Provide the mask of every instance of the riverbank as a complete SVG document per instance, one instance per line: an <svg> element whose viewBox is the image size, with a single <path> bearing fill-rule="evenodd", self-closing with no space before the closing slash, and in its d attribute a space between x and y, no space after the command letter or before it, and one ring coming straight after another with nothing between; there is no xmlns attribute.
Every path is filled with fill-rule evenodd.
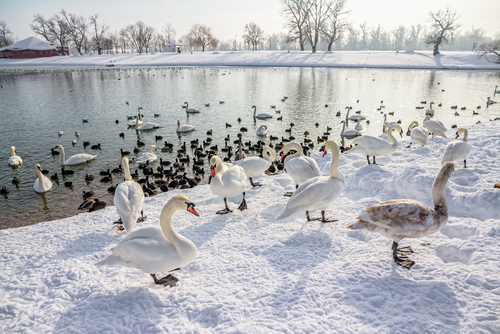
<svg viewBox="0 0 500 334"><path fill-rule="evenodd" d="M0 59L0 68L9 69L25 69L29 67L68 66L106 66L110 67L131 66L256 66L279 67L335 67L358 68L421 69L459 70L500 70L500 64L493 62L479 52L443 51L439 56L433 56L431 51L345 51L319 52L315 53L295 51L252 51L218 51L217 52L169 53L131 54L82 56L74 56L28 59Z"/></svg>

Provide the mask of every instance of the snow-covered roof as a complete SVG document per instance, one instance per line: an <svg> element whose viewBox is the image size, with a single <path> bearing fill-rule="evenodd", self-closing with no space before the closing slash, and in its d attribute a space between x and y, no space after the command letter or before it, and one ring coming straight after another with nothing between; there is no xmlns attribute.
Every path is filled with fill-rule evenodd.
<svg viewBox="0 0 500 334"><path fill-rule="evenodd" d="M2 48L0 48L0 51L9 50L29 50L27 49L34 50L55 50L56 48L48 43L37 38L32 36L21 41L15 43L9 46Z"/></svg>
<svg viewBox="0 0 500 334"><path fill-rule="evenodd" d="M169 46L183 46L183 45L182 43L172 42L166 45Z"/></svg>

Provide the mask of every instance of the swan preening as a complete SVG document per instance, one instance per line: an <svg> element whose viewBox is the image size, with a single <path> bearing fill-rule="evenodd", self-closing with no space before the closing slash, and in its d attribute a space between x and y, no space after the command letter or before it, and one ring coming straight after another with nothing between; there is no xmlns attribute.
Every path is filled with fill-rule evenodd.
<svg viewBox="0 0 500 334"><path fill-rule="evenodd" d="M137 116L133 117L133 119L131 121L127 122L127 125L130 126L142 125L143 123L141 111L143 109L142 107L138 107L138 112Z"/></svg>
<svg viewBox="0 0 500 334"><path fill-rule="evenodd" d="M21 165L23 161L21 157L16 155L16 151L14 146L11 146L11 157L9 157L8 162L10 166L16 167Z"/></svg>
<svg viewBox="0 0 500 334"><path fill-rule="evenodd" d="M172 228L172 217L176 211L183 210L188 211L197 216L200 216L195 209L195 205L186 196L174 196L165 204L160 215L160 227L154 226L145 227L134 231L130 233L117 244L112 250L112 254L94 265L99 266L120 266L139 269L151 275L155 283L173 287L179 279L170 274L160 279L156 278L156 273L161 272L169 272L187 265L193 261L197 254L197 249L193 242L179 234Z"/></svg>
<svg viewBox="0 0 500 334"><path fill-rule="evenodd" d="M401 127L397 124L393 124L388 130L388 135L390 142L388 142L384 139L378 137L370 136L364 136L354 139L353 143L354 147L345 153L349 154L352 153L363 155L367 157L368 164L371 164L369 156L373 156L373 164L376 164L375 156L388 156L392 154L397 151L398 147L398 142L392 134L392 130L398 130L401 137L403 132Z"/></svg>
<svg viewBox="0 0 500 334"><path fill-rule="evenodd" d="M37 178L34 183L33 187L36 192L39 193L43 193L51 189L52 187L52 183L47 177L42 174L42 170L40 165L36 163L36 170Z"/></svg>
<svg viewBox="0 0 500 334"><path fill-rule="evenodd" d="M438 136L440 136L446 139L447 139L445 132L447 131L446 127L444 125L441 121L433 120L431 120L429 116L426 116L423 122L423 126L431 133L432 133L433 137Z"/></svg>
<svg viewBox="0 0 500 334"><path fill-rule="evenodd" d="M152 151L156 151L156 145L151 145L151 148L149 152L146 152L141 155L137 160L137 163L141 164L145 164L153 162L157 160L157 155Z"/></svg>
<svg viewBox="0 0 500 334"><path fill-rule="evenodd" d="M189 132L195 130L195 126L189 125L183 125L181 128L181 125L180 120L177 120L177 127L176 132L181 133L185 132Z"/></svg>
<svg viewBox="0 0 500 334"><path fill-rule="evenodd" d="M303 155L303 150L301 145L296 143L290 143L283 147L283 151L284 163L287 171L294 181L297 188L303 183L309 179L314 177L321 176L321 172L318 166L316 161L312 158ZM296 153L286 156L289 151L294 150L296 151ZM287 192L284 196L291 196L294 192Z"/></svg>
<svg viewBox="0 0 500 334"><path fill-rule="evenodd" d="M64 166L65 165L75 165L88 162L94 159L98 155L91 155L86 153L82 153L76 154L70 157L66 160L65 159L65 153L64 149L62 145L58 145L54 147L54 149L58 149L61 151L61 155L60 164Z"/></svg>
<svg viewBox="0 0 500 334"><path fill-rule="evenodd" d="M411 141L408 147L406 148L410 148L412 143L419 144L423 146L427 145L428 139L428 132L425 128L419 127L418 128L418 123L417 121L413 121L409 126L408 128L407 135L410 135Z"/></svg>
<svg viewBox="0 0 500 334"><path fill-rule="evenodd" d="M274 220L281 220L294 214L304 212L306 213L307 221L315 220L319 220L323 222L329 222L337 220L333 218L325 218L325 211L328 206L340 196L344 188L345 182L344 176L338 168L339 162L339 149L337 145L334 141L329 140L325 144L323 156L325 156L328 150L332 152L332 160L330 170L330 176L319 176L311 178L306 181L299 186L288 202L286 206ZM322 217L311 219L308 212L312 210L321 210Z"/></svg>
<svg viewBox="0 0 500 334"><path fill-rule="evenodd" d="M349 137L361 136L361 134L359 131L355 130L345 130L346 122L344 120L340 122L343 123L343 127L340 135L342 136ZM360 120L355 121L358 122L357 124L359 124L359 121Z"/></svg>
<svg viewBox="0 0 500 334"><path fill-rule="evenodd" d="M197 109L193 108L189 108L189 104L187 101L184 103L186 106L185 108L187 113L199 113L201 112Z"/></svg>
<svg viewBox="0 0 500 334"><path fill-rule="evenodd" d="M249 178L250 182L253 187L262 185L259 183L253 183L252 177L259 175L267 170L275 160L276 158L275 152L269 147L262 153L264 158L256 157L250 157L239 160L234 162L234 164L243 168L245 175Z"/></svg>
<svg viewBox="0 0 500 334"><path fill-rule="evenodd" d="M242 201L238 209L242 211L247 208L245 197L246 177L244 169L240 166L224 165L220 157L215 155L211 157L210 161L211 167L211 173L210 190L216 195L224 198L225 208L226 209L217 211L217 214L226 214L233 211L227 206L227 197L232 197L242 193L243 197Z"/></svg>
<svg viewBox="0 0 500 334"><path fill-rule="evenodd" d="M267 133L267 127L266 125L262 125L256 130L256 134L259 136L265 136Z"/></svg>
<svg viewBox="0 0 500 334"><path fill-rule="evenodd" d="M467 158L470 154L472 150L472 146L467 142L468 136L468 132L466 128L459 128L456 133L456 138L458 138L461 134L465 134L463 140L455 140L449 143L446 147L443 153L442 161L441 162L442 164L448 161L455 161L464 160L464 168L467 168L466 163Z"/></svg>
<svg viewBox="0 0 500 334"><path fill-rule="evenodd" d="M393 258L396 263L409 269L413 266L414 262L406 256L414 251L409 247L397 249L398 245L404 238L419 238L427 236L440 230L448 222L448 205L445 193L447 182L454 169L454 164L451 162L446 162L441 168L434 181L432 188L432 196L434 203L434 209L422 203L414 200L405 199L393 200L371 206L361 212L357 219L358 221L347 226L348 229L357 230L365 230L372 232L379 233L389 238L393 239L392 252L393 250Z"/></svg>
<svg viewBox="0 0 500 334"><path fill-rule="evenodd" d="M263 119L272 118L272 115L266 113L262 113L256 114L256 107L255 105L251 107L255 110L254 111L253 117L259 119Z"/></svg>

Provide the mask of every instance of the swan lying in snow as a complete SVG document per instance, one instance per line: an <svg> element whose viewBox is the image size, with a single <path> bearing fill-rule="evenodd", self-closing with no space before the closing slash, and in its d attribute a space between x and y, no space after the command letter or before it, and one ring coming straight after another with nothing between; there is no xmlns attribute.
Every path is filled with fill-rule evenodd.
<svg viewBox="0 0 500 334"><path fill-rule="evenodd" d="M456 133L456 138L458 138L461 134L465 134L463 140L455 140L449 143L444 150L442 159L441 163L443 164L447 161L453 161L464 160L464 168L467 168L466 163L467 158L470 154L472 150L472 146L467 142L468 136L468 132L466 128L459 128Z"/></svg>
<svg viewBox="0 0 500 334"><path fill-rule="evenodd" d="M223 163L219 156L212 156L210 161L211 167L211 175L210 190L216 195L224 198L225 205L225 209L215 212L218 214L226 214L233 211L228 208L227 201L227 197L232 197L243 193L243 199L238 209L242 211L247 208L245 197L246 180L246 176L243 168L239 166L227 165L223 164Z"/></svg>
<svg viewBox="0 0 500 334"><path fill-rule="evenodd" d="M411 136L411 140L410 145L406 148L410 148L412 143L419 144L423 146L427 145L428 139L428 132L425 128L421 127L418 127L418 123L417 121L413 121L408 127L407 136L409 135Z"/></svg>
<svg viewBox="0 0 500 334"><path fill-rule="evenodd" d="M234 162L233 164L239 166L243 168L246 176L249 178L250 182L253 187L258 186L262 184L253 182L252 177L259 175L267 170L275 160L276 158L275 152L269 147L262 153L264 158L256 157L251 157L242 159Z"/></svg>
<svg viewBox="0 0 500 334"><path fill-rule="evenodd" d="M85 153L76 154L65 160L65 153L64 149L62 145L58 145L54 147L54 149L58 149L61 151L61 155L60 164L64 166L65 165L74 165L88 162L94 159L98 155L92 155Z"/></svg>
<svg viewBox="0 0 500 334"><path fill-rule="evenodd" d="M447 131L446 127L444 125L441 121L432 120L431 121L429 116L426 116L423 122L423 126L431 133L432 133L433 137L438 136L442 137L446 139L447 139L445 132Z"/></svg>
<svg viewBox="0 0 500 334"><path fill-rule="evenodd" d="M427 236L440 230L448 222L448 205L445 193L447 182L454 169L454 164L451 162L446 162L441 168L434 181L432 188L432 195L434 203L434 209L418 201L405 199L397 200L392 200L371 206L361 212L357 219L358 221L347 226L348 229L357 230L366 230L370 232L379 233L393 240L392 248L394 261L399 265L403 266L410 269L415 262L409 259L406 255L414 252L410 247L397 248L402 239L407 238L419 238Z"/></svg>
<svg viewBox="0 0 500 334"><path fill-rule="evenodd" d="M16 151L14 146L11 146L11 157L9 157L8 162L10 166L16 167L21 165L23 161L21 157L16 155Z"/></svg>
<svg viewBox="0 0 500 334"><path fill-rule="evenodd" d="M42 170L40 165L36 163L36 170L37 178L34 183L33 187L36 192L39 193L43 193L50 190L52 187L52 183L47 177L42 174Z"/></svg>
<svg viewBox="0 0 500 334"><path fill-rule="evenodd" d="M160 227L156 226L149 226L134 231L121 240L112 250L112 254L94 265L99 266L120 266L139 269L146 273L150 274L156 284L175 286L178 279L170 274L160 279L156 277L155 273L160 272L168 272L185 266L192 262L197 254L197 249L193 242L179 234L172 227L172 217L177 210L186 210L199 217L199 215L194 208L195 206L189 199L183 196L175 196L168 201L163 208L160 217Z"/></svg>
<svg viewBox="0 0 500 334"><path fill-rule="evenodd" d="M284 164L287 171L294 181L297 189L300 185L309 179L315 177L322 175L317 163L313 158L309 157L303 155L303 150L301 145L296 143L289 143L283 147ZM295 150L296 153L286 156L286 154L291 150ZM292 196L293 192L287 192L284 196Z"/></svg>

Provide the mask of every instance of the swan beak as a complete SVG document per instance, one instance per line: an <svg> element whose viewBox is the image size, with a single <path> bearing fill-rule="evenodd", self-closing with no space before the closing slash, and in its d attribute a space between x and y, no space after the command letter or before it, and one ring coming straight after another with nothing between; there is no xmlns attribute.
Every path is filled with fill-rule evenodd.
<svg viewBox="0 0 500 334"><path fill-rule="evenodd" d="M212 166L211 171L211 177L215 177L216 173L216 166Z"/></svg>
<svg viewBox="0 0 500 334"><path fill-rule="evenodd" d="M403 131L401 129L400 133L401 139L403 136Z"/></svg>
<svg viewBox="0 0 500 334"><path fill-rule="evenodd" d="M52 149L58 149L58 146L56 146Z"/></svg>
<svg viewBox="0 0 500 334"><path fill-rule="evenodd" d="M326 147L323 152L323 156L322 154L323 158L327 153Z"/></svg>
<svg viewBox="0 0 500 334"><path fill-rule="evenodd" d="M37 167L40 172L42 172L42 170L40 166Z"/></svg>
<svg viewBox="0 0 500 334"><path fill-rule="evenodd" d="M187 211L188 211L197 216L199 216L198 212L194 209L194 204L192 203L191 202L188 206Z"/></svg>
<svg viewBox="0 0 500 334"><path fill-rule="evenodd" d="M406 134L408 136L410 136L411 133L409 129Z"/></svg>
<svg viewBox="0 0 500 334"><path fill-rule="evenodd" d="M281 162L283 162L284 158L284 154L282 153L281 152L280 157Z"/></svg>
<svg viewBox="0 0 500 334"><path fill-rule="evenodd" d="M457 139L459 136L458 131L457 131L455 139Z"/></svg>

